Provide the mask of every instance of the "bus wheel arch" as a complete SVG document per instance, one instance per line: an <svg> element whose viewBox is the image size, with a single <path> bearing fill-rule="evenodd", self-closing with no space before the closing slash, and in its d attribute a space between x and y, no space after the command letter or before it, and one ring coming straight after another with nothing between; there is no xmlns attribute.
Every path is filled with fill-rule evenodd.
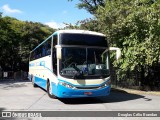
<svg viewBox="0 0 160 120"><path fill-rule="evenodd" d="M49 97L52 98L56 99L57 97L51 93L52 91L51 84L50 86L50 81L51 80L47 79L47 92Z"/></svg>
<svg viewBox="0 0 160 120"><path fill-rule="evenodd" d="M32 74L31 76L31 80L33 87L37 87L37 85L35 83L35 78Z"/></svg>

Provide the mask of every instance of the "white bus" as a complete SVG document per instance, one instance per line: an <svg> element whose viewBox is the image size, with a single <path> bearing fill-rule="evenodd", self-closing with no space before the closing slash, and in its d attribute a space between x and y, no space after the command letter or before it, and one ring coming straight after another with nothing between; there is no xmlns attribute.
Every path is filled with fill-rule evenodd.
<svg viewBox="0 0 160 120"><path fill-rule="evenodd" d="M85 97L89 97L106 96L110 94L110 86L111 81L110 77L109 58L109 47L106 39L104 34L99 33L95 32L80 30L59 30L54 33L50 36L43 42L30 52L29 73L29 78L32 82L33 86L39 86L46 90L50 98L54 98L58 97L59 98L68 98Z"/></svg>

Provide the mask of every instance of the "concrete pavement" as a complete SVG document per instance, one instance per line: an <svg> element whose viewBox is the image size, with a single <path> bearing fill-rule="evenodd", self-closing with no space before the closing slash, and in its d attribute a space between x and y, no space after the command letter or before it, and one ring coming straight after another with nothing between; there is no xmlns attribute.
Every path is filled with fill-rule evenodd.
<svg viewBox="0 0 160 120"><path fill-rule="evenodd" d="M92 98L87 98L65 99L53 99L49 98L46 91L38 87L37 88L33 88L31 82L27 81L5 81L1 82L0 80L0 111L5 110L14 110L18 111L22 110L33 111L86 111L94 111L92 110L99 111L160 111L160 96L141 94L142 95L128 93L124 91L118 92L120 91L111 91L111 92L110 96L106 97ZM119 118L115 117L109 118L108 116L107 119L117 119L124 120L127 118L121 117ZM139 120L141 119L138 116L130 119ZM92 119L106 119L104 118L95 118L95 117ZM159 118L153 118L152 116L152 119L158 120ZM150 119L146 117L142 119ZM48 118L40 118L43 119L50 119ZM69 119L71 118L65 118L65 120ZM82 119L80 118L75 118L78 119Z"/></svg>

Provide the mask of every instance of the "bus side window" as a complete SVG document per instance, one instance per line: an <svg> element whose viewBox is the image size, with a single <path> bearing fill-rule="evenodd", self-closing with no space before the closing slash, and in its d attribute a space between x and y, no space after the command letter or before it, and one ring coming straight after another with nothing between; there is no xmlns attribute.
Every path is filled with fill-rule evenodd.
<svg viewBox="0 0 160 120"><path fill-rule="evenodd" d="M37 48L35 51L35 59L39 59L38 58Z"/></svg>
<svg viewBox="0 0 160 120"><path fill-rule="evenodd" d="M50 55L51 53L51 38L47 41L46 46L46 55Z"/></svg>
<svg viewBox="0 0 160 120"><path fill-rule="evenodd" d="M34 50L33 55L33 60L35 60L36 59L36 55Z"/></svg>
<svg viewBox="0 0 160 120"><path fill-rule="evenodd" d="M45 55L45 46L43 44L42 51L42 57L46 56Z"/></svg>
<svg viewBox="0 0 160 120"><path fill-rule="evenodd" d="M34 60L34 51L33 53L32 51L30 60Z"/></svg>
<svg viewBox="0 0 160 120"><path fill-rule="evenodd" d="M38 49L38 57L41 58L42 56L42 47L41 45Z"/></svg>

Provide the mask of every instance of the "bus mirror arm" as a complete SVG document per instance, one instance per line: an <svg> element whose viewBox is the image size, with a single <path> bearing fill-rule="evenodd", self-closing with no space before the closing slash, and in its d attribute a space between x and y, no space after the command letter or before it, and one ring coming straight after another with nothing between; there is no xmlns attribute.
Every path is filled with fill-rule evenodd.
<svg viewBox="0 0 160 120"><path fill-rule="evenodd" d="M54 46L56 47L56 53L57 59L61 59L62 57L61 49L62 49L60 45L59 45Z"/></svg>
<svg viewBox="0 0 160 120"><path fill-rule="evenodd" d="M121 52L120 48L114 47L109 47L110 52L111 51L115 50L116 52L116 59L118 60L121 56Z"/></svg>

